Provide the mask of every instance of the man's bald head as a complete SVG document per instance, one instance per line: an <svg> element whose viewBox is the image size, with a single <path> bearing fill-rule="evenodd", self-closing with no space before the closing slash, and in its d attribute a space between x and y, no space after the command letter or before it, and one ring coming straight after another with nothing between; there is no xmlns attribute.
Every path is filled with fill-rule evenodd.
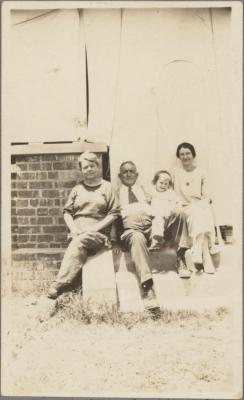
<svg viewBox="0 0 244 400"><path fill-rule="evenodd" d="M138 177L138 174L136 166L134 162L130 161L124 161L126 162L122 162L119 169L119 173L118 175L122 183L126 186L133 186L135 183Z"/></svg>

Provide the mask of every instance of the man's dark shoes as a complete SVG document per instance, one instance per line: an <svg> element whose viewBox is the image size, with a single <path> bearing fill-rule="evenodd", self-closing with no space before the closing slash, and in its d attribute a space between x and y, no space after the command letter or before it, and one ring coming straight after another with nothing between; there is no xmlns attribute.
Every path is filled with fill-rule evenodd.
<svg viewBox="0 0 244 400"><path fill-rule="evenodd" d="M151 252L152 251L157 251L161 249L161 247L159 243L155 242L153 243L152 243L150 247L147 249Z"/></svg>
<svg viewBox="0 0 244 400"><path fill-rule="evenodd" d="M151 280L147 283L142 285L142 292L145 309L147 310L151 313L154 318L158 318L158 314L160 317L160 309L153 286L152 280Z"/></svg>

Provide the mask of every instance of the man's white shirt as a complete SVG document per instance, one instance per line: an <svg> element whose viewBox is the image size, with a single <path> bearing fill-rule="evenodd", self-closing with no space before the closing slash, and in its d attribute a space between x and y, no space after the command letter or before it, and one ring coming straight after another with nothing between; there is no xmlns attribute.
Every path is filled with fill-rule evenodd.
<svg viewBox="0 0 244 400"><path fill-rule="evenodd" d="M122 218L133 214L137 214L141 212L145 213L149 215L152 215L151 207L150 206L147 202L145 193L143 189L140 185L136 184L131 187L131 189L133 193L136 197L138 201L138 202L133 203L129 203L129 187L122 184L121 185L119 189L119 199Z"/></svg>

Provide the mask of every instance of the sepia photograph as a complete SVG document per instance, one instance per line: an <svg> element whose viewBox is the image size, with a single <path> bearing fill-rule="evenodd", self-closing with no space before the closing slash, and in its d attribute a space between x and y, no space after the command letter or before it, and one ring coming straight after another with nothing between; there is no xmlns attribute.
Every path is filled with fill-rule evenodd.
<svg viewBox="0 0 244 400"><path fill-rule="evenodd" d="M243 178L242 150L243 140L243 2L235 1L2 1L2 45L1 225L1 396L88 398L243 399L243 274L242 270L243 220L242 208Z"/></svg>

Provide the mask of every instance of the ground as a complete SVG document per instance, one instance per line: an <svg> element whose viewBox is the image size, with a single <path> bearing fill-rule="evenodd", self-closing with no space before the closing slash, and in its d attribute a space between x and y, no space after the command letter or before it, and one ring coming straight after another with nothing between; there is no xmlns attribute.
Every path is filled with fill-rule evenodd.
<svg viewBox="0 0 244 400"><path fill-rule="evenodd" d="M4 299L4 310L9 319L4 320L3 354L4 364L2 383L2 393L7 395L42 396L104 396L151 397L170 398L174 397L195 398L241 398L239 377L241 366L239 321L237 317L236 300L231 302L230 306L218 306L203 310L192 309L182 310L162 308L160 319L154 320L146 313L120 313L116 310L102 309L95 314L84 304L79 293L67 294L62 296L56 304L42 296L30 296L24 297L14 296Z"/></svg>

